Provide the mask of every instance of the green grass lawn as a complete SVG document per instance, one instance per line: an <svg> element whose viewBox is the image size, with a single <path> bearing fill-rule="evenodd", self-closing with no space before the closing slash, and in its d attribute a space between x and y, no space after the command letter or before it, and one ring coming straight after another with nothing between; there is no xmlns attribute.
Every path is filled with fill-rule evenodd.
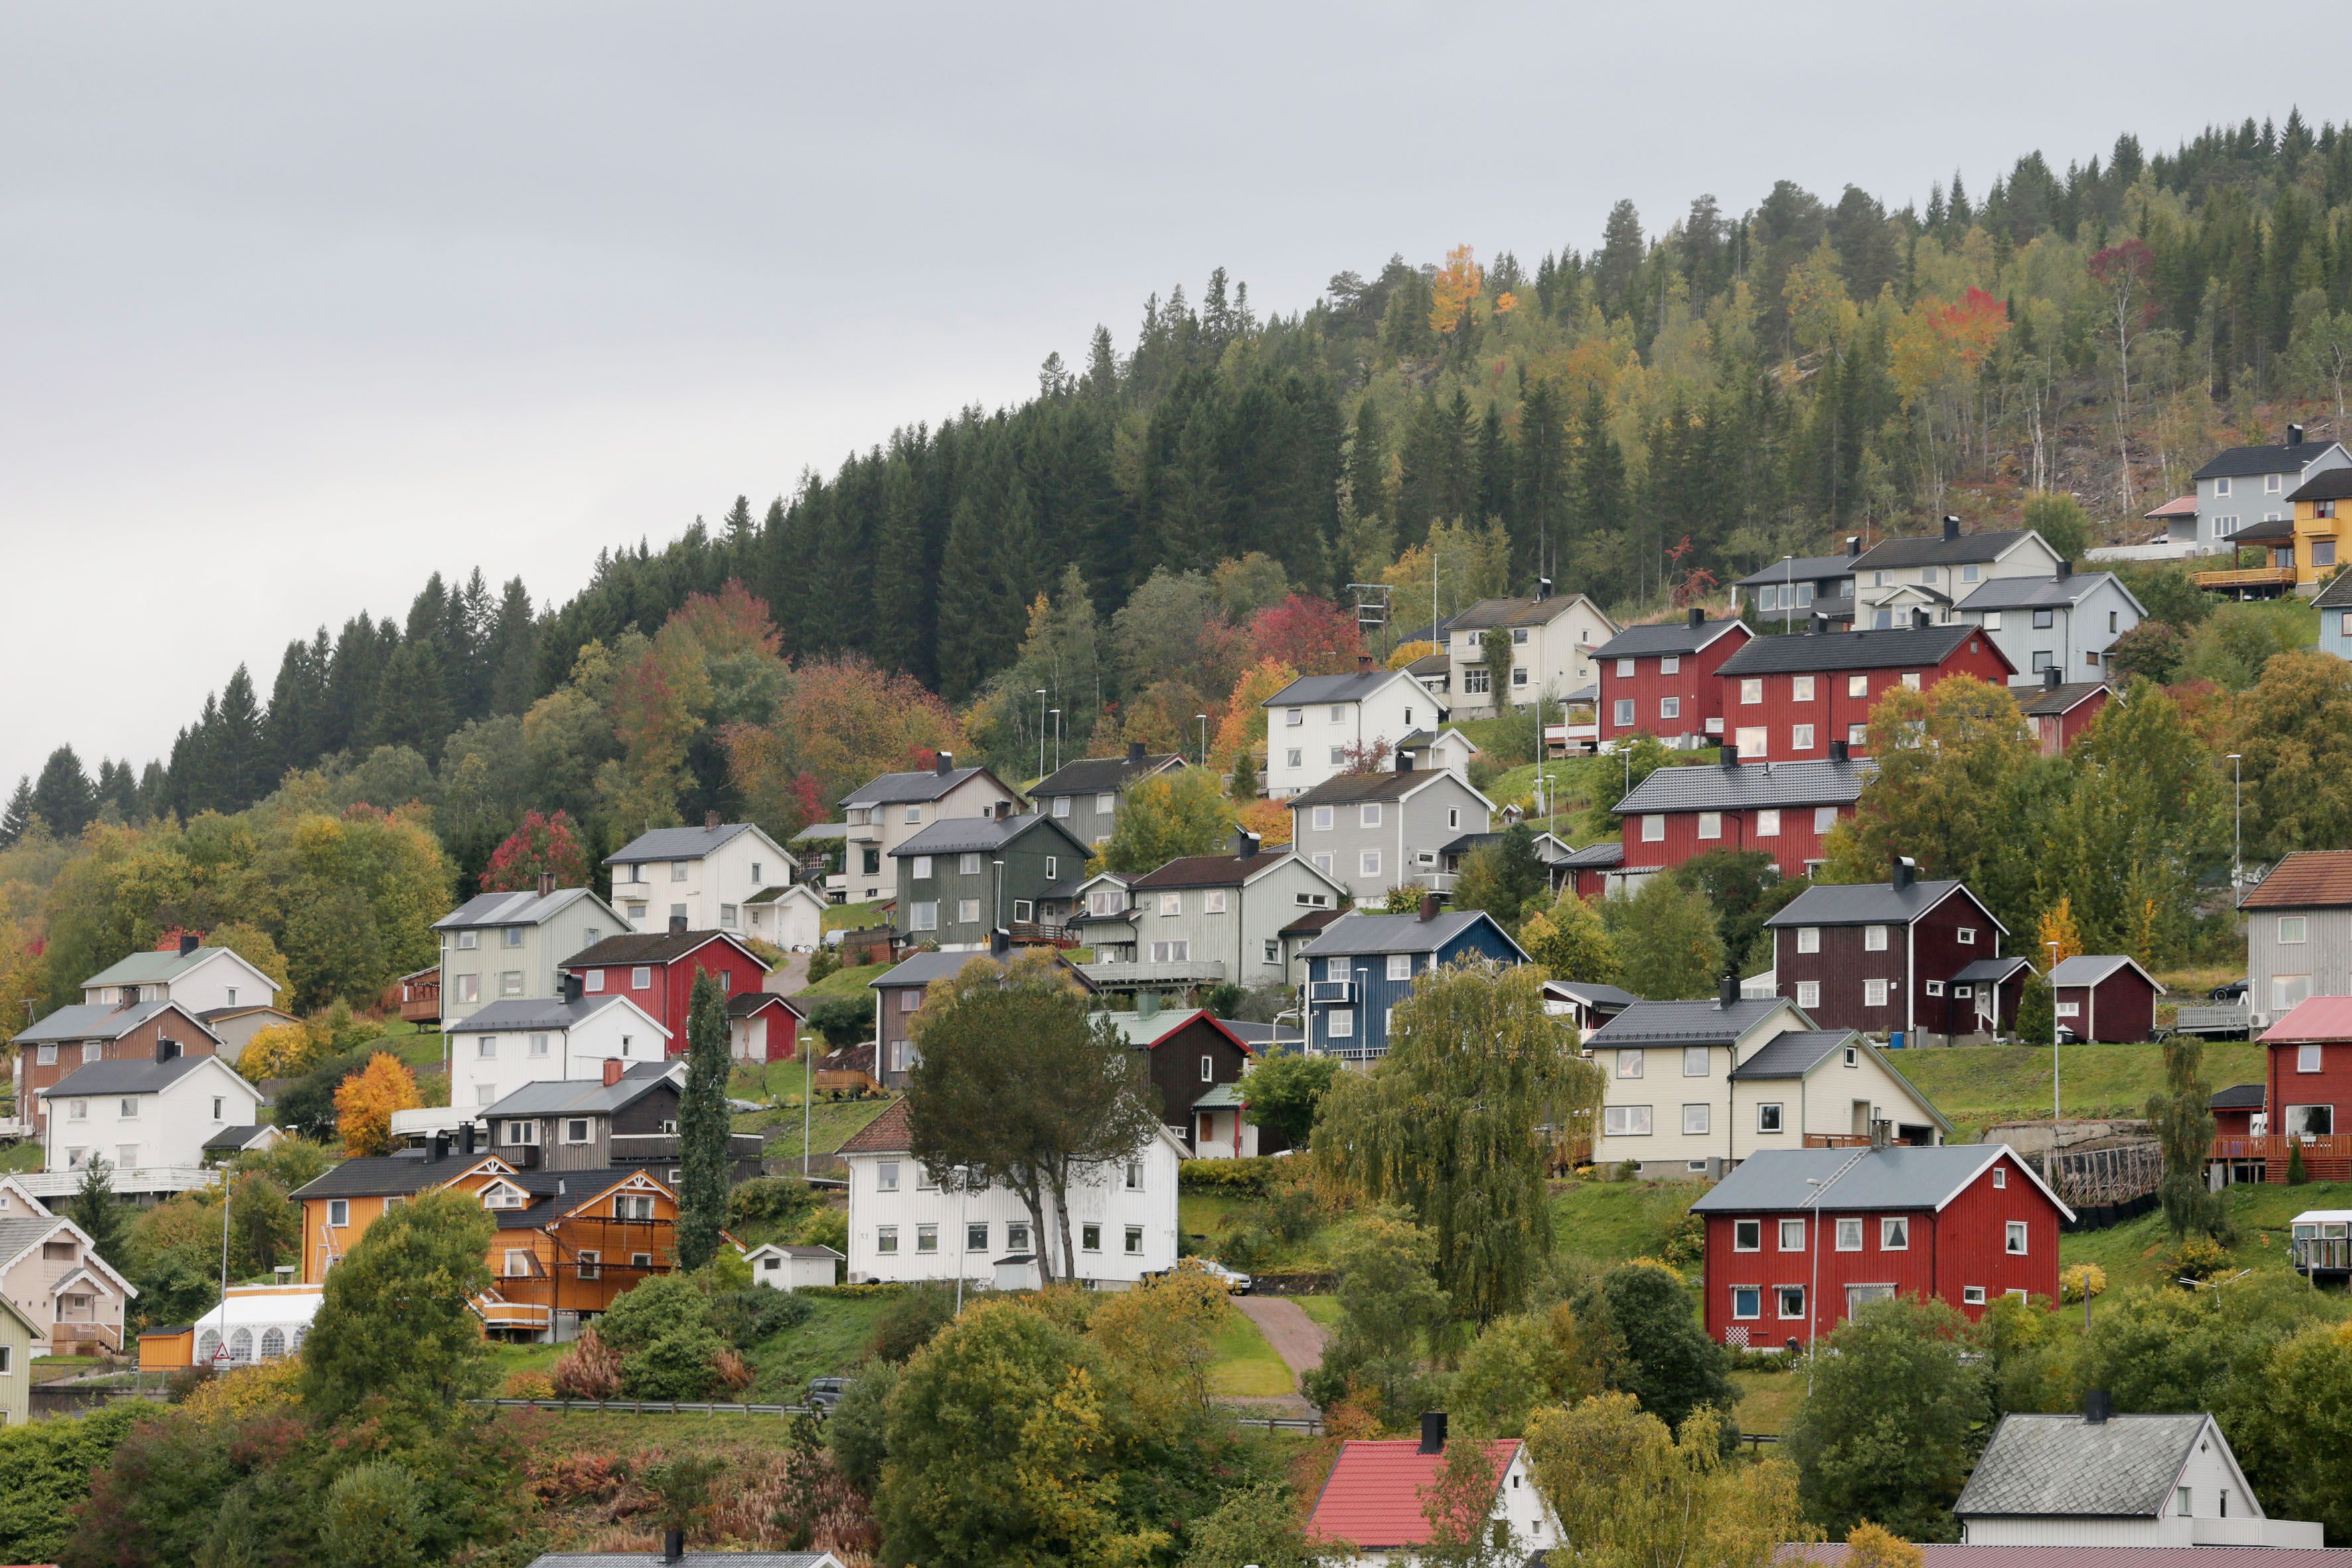
<svg viewBox="0 0 2352 1568"><path fill-rule="evenodd" d="M854 996L871 1000L873 993L867 989L868 984L894 966L884 963L844 968L796 994L800 997Z"/></svg>
<svg viewBox="0 0 2352 1568"><path fill-rule="evenodd" d="M821 916L821 930L826 931L871 928L883 923L879 914L880 903L869 902L829 905Z"/></svg>
<svg viewBox="0 0 2352 1568"><path fill-rule="evenodd" d="M1336 1296L1317 1294L1292 1298L1312 1321L1328 1331L1338 1328L1342 1313Z"/></svg>
<svg viewBox="0 0 2352 1568"><path fill-rule="evenodd" d="M105 1366L107 1362L101 1357L67 1355L37 1357L32 1362L31 1380L35 1384L78 1375Z"/></svg>
<svg viewBox="0 0 2352 1568"><path fill-rule="evenodd" d="M2052 1110L2050 1047L1958 1047L1892 1053L1895 1065L1953 1122L1958 1142L1977 1138L1991 1122L2049 1118ZM2162 1087L2162 1053L2155 1045L2082 1045L2059 1047L2062 1106L2066 1116L2140 1116L2147 1097ZM2202 1067L2207 1080L2215 1089L2263 1080L2263 1047L2244 1042L2208 1044Z"/></svg>
<svg viewBox="0 0 2352 1568"><path fill-rule="evenodd" d="M437 1068L444 1059L445 1039L439 1031L420 1031L408 1025L404 1034L386 1036L386 1040L394 1055L404 1064L414 1068Z"/></svg>
<svg viewBox="0 0 2352 1568"><path fill-rule="evenodd" d="M813 1377L853 1374L865 1355L877 1319L890 1303L890 1298L807 1298L813 1315L800 1325L761 1341L751 1356L757 1376L745 1399L752 1403L797 1403L809 1382Z"/></svg>
<svg viewBox="0 0 2352 1568"><path fill-rule="evenodd" d="M1579 1182L1565 1184L1550 1200L1556 1244L1562 1253L1608 1263L1658 1255L1674 1226L1681 1220L1689 1203L1699 1194L1698 1185L1690 1183Z"/></svg>
<svg viewBox="0 0 2352 1568"><path fill-rule="evenodd" d="M490 1362L501 1382L511 1374L523 1372L549 1373L558 1359L571 1348L568 1344L493 1342L488 1346Z"/></svg>
<svg viewBox="0 0 2352 1568"><path fill-rule="evenodd" d="M2259 1273L2290 1273L2288 1226L2293 1215L2308 1209L2352 1207L2352 1184L2315 1183L2298 1186L2263 1184L2231 1186L2225 1193L2237 1237L2231 1249L2237 1267ZM2173 1278L2168 1263L2174 1245L2159 1210L2108 1229L2061 1237L2061 1265L2096 1264L2105 1271L2110 1290L2129 1285L2161 1283Z"/></svg>
<svg viewBox="0 0 2352 1568"><path fill-rule="evenodd" d="M1739 1371L1728 1374L1741 1397L1733 1415L1742 1432L1783 1434L1804 1396L1803 1377L1791 1373Z"/></svg>
<svg viewBox="0 0 2352 1568"><path fill-rule="evenodd" d="M811 1058L796 1061L773 1062L758 1068L738 1068L730 1078L730 1093L737 1097L768 1100L773 1109L739 1114L733 1120L734 1131L760 1132L769 1139L771 1156L795 1156L803 1147L803 1118L800 1106L811 1075ZM808 1148L812 1154L829 1153L874 1121L893 1102L890 1098L834 1100L819 1095L810 1106L807 1121Z"/></svg>
<svg viewBox="0 0 2352 1568"><path fill-rule="evenodd" d="M1224 1396L1269 1397L1295 1393L1295 1377L1250 1318L1229 1305L1223 1324L1212 1341L1217 1359L1212 1373L1213 1393Z"/></svg>
<svg viewBox="0 0 2352 1568"><path fill-rule="evenodd" d="M41 1146L37 1142L28 1141L0 1148L0 1173L37 1173L42 1169L44 1162Z"/></svg>

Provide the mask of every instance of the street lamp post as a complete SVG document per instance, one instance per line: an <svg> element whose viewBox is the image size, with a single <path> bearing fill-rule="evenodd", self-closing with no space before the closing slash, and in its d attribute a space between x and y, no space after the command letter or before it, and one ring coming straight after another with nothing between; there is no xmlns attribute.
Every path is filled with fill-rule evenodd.
<svg viewBox="0 0 2352 1568"><path fill-rule="evenodd" d="M1817 1355L1818 1302L1819 1219L1818 1200L1824 1184L1822 1178L1806 1178L1806 1184L1815 1190L1807 1197L1809 1241L1811 1255L1811 1274L1807 1295L1807 1393L1810 1399L1812 1388L1813 1364Z"/></svg>
<svg viewBox="0 0 2352 1568"><path fill-rule="evenodd" d="M971 1168L965 1165L956 1165L952 1172L957 1181L959 1195L958 1247L958 1270L955 1314L960 1317L963 1299L966 1268L966 1254L969 1233L966 1219Z"/></svg>
<svg viewBox="0 0 2352 1568"><path fill-rule="evenodd" d="M2242 889L2242 753L2227 753L2233 765L2233 847L2231 885L2234 894Z"/></svg>
<svg viewBox="0 0 2352 1568"><path fill-rule="evenodd" d="M1206 767L1206 723L1208 716L1204 713L1197 713L1195 717L1201 728L1200 754L1201 766Z"/></svg>
<svg viewBox="0 0 2352 1568"><path fill-rule="evenodd" d="M1038 774L1042 779L1045 773L1044 763L1045 754L1046 700L1048 693L1046 689L1036 689L1034 694L1040 699L1040 719L1038 746Z"/></svg>

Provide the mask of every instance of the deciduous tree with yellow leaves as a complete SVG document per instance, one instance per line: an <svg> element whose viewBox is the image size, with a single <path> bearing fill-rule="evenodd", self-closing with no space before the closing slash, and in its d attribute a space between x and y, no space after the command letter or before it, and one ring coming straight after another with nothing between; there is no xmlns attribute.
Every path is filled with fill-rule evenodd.
<svg viewBox="0 0 2352 1568"><path fill-rule="evenodd" d="M422 1105L413 1071L391 1054L381 1052L373 1055L364 1068L344 1080L334 1095L340 1132L347 1159L387 1154L392 1148L391 1120L394 1111Z"/></svg>

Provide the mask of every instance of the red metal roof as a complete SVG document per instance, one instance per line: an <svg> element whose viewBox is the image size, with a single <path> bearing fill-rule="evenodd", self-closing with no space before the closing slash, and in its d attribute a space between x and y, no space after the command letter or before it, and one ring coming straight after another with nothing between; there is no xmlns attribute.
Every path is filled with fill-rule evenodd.
<svg viewBox="0 0 2352 1568"><path fill-rule="evenodd" d="M2352 1563L2352 1549L2221 1546L2158 1547L2118 1546L2037 1546L1921 1544L1925 1568L2344 1568ZM1836 1568L1844 1562L1849 1549L1840 1542L1792 1543L1783 1549L1782 1563L1811 1563L1823 1568Z"/></svg>
<svg viewBox="0 0 2352 1568"><path fill-rule="evenodd" d="M2263 1043L2352 1040L2352 997L2315 996L2299 1004L2261 1037Z"/></svg>
<svg viewBox="0 0 2352 1568"><path fill-rule="evenodd" d="M2262 882L2241 900L2241 908L2301 908L2352 905L2352 850L2298 851L2284 857Z"/></svg>
<svg viewBox="0 0 2352 1568"><path fill-rule="evenodd" d="M1431 1525L1423 1514L1423 1490L1436 1479L1444 1455L1421 1453L1416 1438L1346 1441L1318 1500L1308 1529L1309 1537L1349 1542L1365 1552L1426 1544ZM1499 1439L1486 1445L1499 1489L1503 1474L1521 1447L1517 1439Z"/></svg>
<svg viewBox="0 0 2352 1568"><path fill-rule="evenodd" d="M2197 498L2194 492L2179 496L2143 514L2144 518L2151 520L2169 520L2175 518L2195 517L2197 510Z"/></svg>

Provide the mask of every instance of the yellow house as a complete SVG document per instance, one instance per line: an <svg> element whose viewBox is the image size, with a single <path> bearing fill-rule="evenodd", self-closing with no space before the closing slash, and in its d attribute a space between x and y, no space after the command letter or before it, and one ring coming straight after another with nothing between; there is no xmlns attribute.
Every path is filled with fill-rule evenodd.
<svg viewBox="0 0 2352 1568"><path fill-rule="evenodd" d="M2292 517L2267 520L2242 528L2229 537L2238 547L2263 549L2267 563L2264 566L2197 573L2193 578L2201 588L2237 591L2261 596L2294 593L2308 597L2335 574L2339 564L2352 564L2352 468L2334 468L2316 474L2288 495Z"/></svg>
<svg viewBox="0 0 2352 1568"><path fill-rule="evenodd" d="M31 1365L34 1346L43 1331L5 1298L0 1298L0 1426L22 1426L30 1419Z"/></svg>

